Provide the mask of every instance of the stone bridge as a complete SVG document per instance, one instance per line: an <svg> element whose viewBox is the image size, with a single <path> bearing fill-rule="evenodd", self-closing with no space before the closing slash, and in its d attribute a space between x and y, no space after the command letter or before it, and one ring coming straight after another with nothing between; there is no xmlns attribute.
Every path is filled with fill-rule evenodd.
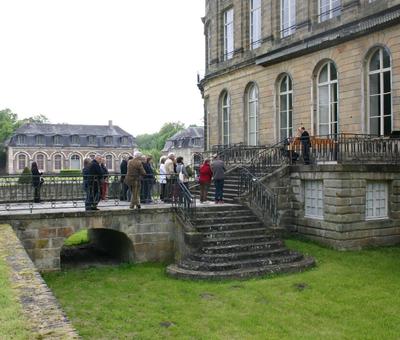
<svg viewBox="0 0 400 340"><path fill-rule="evenodd" d="M95 240L96 245L119 257L128 262L172 262L179 252L180 242L182 235L182 227L171 206L150 207L139 212L126 209L112 209L93 212L78 211L56 212L41 212L4 215L0 216L0 223L10 224L18 236L35 265L41 271L52 271L60 269L60 255L65 239L82 229L88 229L91 240Z"/></svg>

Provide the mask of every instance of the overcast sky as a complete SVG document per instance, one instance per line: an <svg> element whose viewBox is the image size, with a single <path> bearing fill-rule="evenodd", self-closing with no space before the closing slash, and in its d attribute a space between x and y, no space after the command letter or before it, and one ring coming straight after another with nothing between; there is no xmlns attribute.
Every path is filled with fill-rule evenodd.
<svg viewBox="0 0 400 340"><path fill-rule="evenodd" d="M186 124L201 124L203 112L201 95L196 85L196 74L204 69L204 39L201 18L204 14L204 0L152 0L0 0L0 38L1 44L0 61L0 109L9 108L21 118L43 113L53 123L89 124L106 125L110 120L134 135L155 132L166 122L180 121Z"/></svg>

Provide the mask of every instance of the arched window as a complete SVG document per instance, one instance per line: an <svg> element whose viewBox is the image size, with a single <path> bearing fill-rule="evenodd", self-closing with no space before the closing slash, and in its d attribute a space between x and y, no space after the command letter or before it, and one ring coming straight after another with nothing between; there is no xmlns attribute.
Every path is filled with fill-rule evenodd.
<svg viewBox="0 0 400 340"><path fill-rule="evenodd" d="M36 157L36 162L39 170L40 170L44 171L45 169L45 158L43 154L37 154Z"/></svg>
<svg viewBox="0 0 400 340"><path fill-rule="evenodd" d="M247 130L248 137L247 135L248 144L254 146L258 144L258 112L259 108L258 103L258 89L255 84L251 84L247 92L247 120L248 126Z"/></svg>
<svg viewBox="0 0 400 340"><path fill-rule="evenodd" d="M226 145L230 144L230 97L229 95L226 91L222 96L221 104L222 132L222 144Z"/></svg>
<svg viewBox="0 0 400 340"><path fill-rule="evenodd" d="M60 155L55 155L54 158L54 164L53 169L57 171L62 170L62 156Z"/></svg>
<svg viewBox="0 0 400 340"><path fill-rule="evenodd" d="M368 65L368 106L369 128L369 133L376 135L389 135L392 131L392 100L391 77L391 61L389 53L383 48L378 48L370 57Z"/></svg>
<svg viewBox="0 0 400 340"><path fill-rule="evenodd" d="M293 136L293 87L291 77L288 75L284 75L279 84L279 125L280 141Z"/></svg>
<svg viewBox="0 0 400 340"><path fill-rule="evenodd" d="M113 165L113 156L111 155L106 155L105 159L106 161L106 165L107 169L112 170L113 170L114 166Z"/></svg>
<svg viewBox="0 0 400 340"><path fill-rule="evenodd" d="M25 154L19 154L18 157L18 170L24 170L24 169L27 165L27 158Z"/></svg>
<svg viewBox="0 0 400 340"><path fill-rule="evenodd" d="M81 163L80 156L78 155L72 155L70 159L70 169L72 169L76 170L81 169Z"/></svg>
<svg viewBox="0 0 400 340"><path fill-rule="evenodd" d="M322 66L317 78L318 83L317 90L317 95L318 99L317 103L318 107L318 135L329 135L338 133L338 118L339 114L338 109L338 76L336 68L333 62L329 61Z"/></svg>

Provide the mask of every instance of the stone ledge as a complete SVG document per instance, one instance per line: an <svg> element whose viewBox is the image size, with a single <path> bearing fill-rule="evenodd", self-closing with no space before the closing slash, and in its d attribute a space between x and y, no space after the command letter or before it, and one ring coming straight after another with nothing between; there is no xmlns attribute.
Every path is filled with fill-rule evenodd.
<svg viewBox="0 0 400 340"><path fill-rule="evenodd" d="M6 261L10 268L11 274L12 287L16 290L18 296L26 319L30 321L29 325L33 334L38 334L35 338L46 339L80 339L79 335L70 323L60 306L58 302L34 266L21 243L9 225L0 225L0 251L5 257Z"/></svg>

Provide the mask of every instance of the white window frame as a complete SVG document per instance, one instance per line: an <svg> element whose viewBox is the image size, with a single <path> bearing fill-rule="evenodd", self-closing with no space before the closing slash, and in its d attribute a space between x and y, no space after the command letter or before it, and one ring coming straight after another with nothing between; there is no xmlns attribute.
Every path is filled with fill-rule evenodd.
<svg viewBox="0 0 400 340"><path fill-rule="evenodd" d="M282 78L278 85L279 95L279 132L280 140L287 138L293 137L293 83L291 77L286 73ZM286 119L287 125L282 127L282 114L286 114ZM286 79L286 89L283 91L281 90L282 84ZM285 100L286 104L286 110L282 110L282 100ZM283 131L285 132L283 136Z"/></svg>
<svg viewBox="0 0 400 340"><path fill-rule="evenodd" d="M79 135L72 135L71 138L71 144L74 145L79 145L80 143L80 139Z"/></svg>
<svg viewBox="0 0 400 340"><path fill-rule="evenodd" d="M113 137L111 136L105 136L104 139L104 145L107 146L112 146L113 144Z"/></svg>
<svg viewBox="0 0 400 340"><path fill-rule="evenodd" d="M70 164L69 168L72 170L76 170L81 169L82 162L82 158L81 156L77 154L73 154L72 156L71 154L70 160ZM73 168L72 165L73 160L72 158L74 157L78 157L79 161L79 167L77 168Z"/></svg>
<svg viewBox="0 0 400 340"><path fill-rule="evenodd" d="M53 137L53 144L56 145L62 145L62 136L60 135L56 135L54 136Z"/></svg>
<svg viewBox="0 0 400 340"><path fill-rule="evenodd" d="M367 82L368 86L367 85L368 90L367 91L368 101L367 105L368 109L368 130L371 134L371 128L370 124L371 116L371 97L370 89L371 85L370 76L372 75L379 74L380 89L381 89L380 93L373 96L380 96L380 112L379 116L372 116L380 118L380 129L379 134L384 137L384 117L390 116L391 125L390 128L391 132L393 129L393 88L392 84L393 80L392 73L392 62L390 54L381 47L374 50L371 54L368 60L367 67L368 78ZM370 67L372 58L378 50L379 53L380 66L378 70L370 71ZM390 94L391 99L390 108L390 115L385 115L384 108L384 96ZM390 72L390 92L384 92L384 75L386 72ZM387 53L390 60L390 66L385 68L383 65L383 52Z"/></svg>
<svg viewBox="0 0 400 340"><path fill-rule="evenodd" d="M97 145L97 137L93 135L90 135L87 137L88 141L88 145Z"/></svg>
<svg viewBox="0 0 400 340"><path fill-rule="evenodd" d="M53 156L53 170L56 171L61 171L63 168L63 158L61 154L57 154ZM57 168L56 165L57 163L56 158L60 157L58 158L60 158L60 168Z"/></svg>
<svg viewBox="0 0 400 340"><path fill-rule="evenodd" d="M221 103L222 133L222 144L225 145L229 145L230 143L230 117L231 111L230 100L230 96L228 92L225 92L222 98Z"/></svg>
<svg viewBox="0 0 400 340"><path fill-rule="evenodd" d="M26 141L27 139L26 135L17 135L17 139L16 144L19 145L26 145Z"/></svg>
<svg viewBox="0 0 400 340"><path fill-rule="evenodd" d="M45 171L46 169L46 156L42 153L38 153L37 155L36 153L35 160L36 161L38 168L38 170ZM39 161L39 156L44 158L43 159L42 161ZM42 164L39 163L43 162L42 163ZM43 166L40 166L41 165Z"/></svg>
<svg viewBox="0 0 400 340"><path fill-rule="evenodd" d="M107 169L110 170L114 170L114 158L111 154L107 154L105 157L105 164ZM111 157L111 161L110 159ZM112 166L109 166L110 165Z"/></svg>
<svg viewBox="0 0 400 340"><path fill-rule="evenodd" d="M328 135L339 134L339 108L340 104L339 91L339 86L338 79L339 75L336 66L332 61L328 61L322 65L317 75L317 123L318 135L321 135L321 125L328 125ZM328 86L328 123L321 123L320 120L321 115L320 100L320 88ZM322 71L326 66L328 71L327 81L320 83L320 76ZM337 102L333 101L332 94L332 88L336 83L336 92ZM336 74L336 79L332 80L331 71L331 65L335 66ZM332 107L336 103L337 116L335 121L332 120L333 116L333 112ZM334 132L332 128L336 124L336 132Z"/></svg>
<svg viewBox="0 0 400 340"><path fill-rule="evenodd" d="M324 188L322 180L305 180L304 183L304 203L305 217L310 218L323 220L324 216Z"/></svg>
<svg viewBox="0 0 400 340"><path fill-rule="evenodd" d="M19 154L18 155L17 160L18 164L17 166L18 170L22 170L23 171L27 165L27 155L22 153L21 153ZM23 158L23 166L21 169L21 165L20 167L22 160L22 156Z"/></svg>
<svg viewBox="0 0 400 340"><path fill-rule="evenodd" d="M250 19L249 21L250 27L249 26L250 40L250 49L255 49L261 46L262 32L262 10L261 8L262 0L250 0L250 11L249 15Z"/></svg>
<svg viewBox="0 0 400 340"><path fill-rule="evenodd" d="M296 0L281 0L281 37L283 38L292 35L296 30Z"/></svg>
<svg viewBox="0 0 400 340"><path fill-rule="evenodd" d="M223 31L224 35L223 42L224 42L223 47L224 59L225 61L230 59L233 58L234 48L234 12L233 8L231 8L223 12L223 25L224 23Z"/></svg>
<svg viewBox="0 0 400 340"><path fill-rule="evenodd" d="M248 144L252 146L258 146L258 137L259 133L258 128L258 120L259 104L258 87L254 83L248 88L247 99L247 123L248 127L247 132L247 136ZM255 120L255 130L251 132L251 120Z"/></svg>
<svg viewBox="0 0 400 340"><path fill-rule="evenodd" d="M329 20L337 16L340 16L342 7L341 0L318 0L318 14L319 22L323 22L327 20ZM322 7L327 7L327 10L324 10L324 12L322 12ZM324 5L322 5L322 2L324 2ZM336 3L340 3L337 6Z"/></svg>
<svg viewBox="0 0 400 340"><path fill-rule="evenodd" d="M389 205L388 196L388 182L368 182L366 190L366 210L365 212L366 220L375 220L388 219L388 203Z"/></svg>
<svg viewBox="0 0 400 340"><path fill-rule="evenodd" d="M35 138L35 144L41 146L45 145L45 136L43 135L36 135Z"/></svg>

